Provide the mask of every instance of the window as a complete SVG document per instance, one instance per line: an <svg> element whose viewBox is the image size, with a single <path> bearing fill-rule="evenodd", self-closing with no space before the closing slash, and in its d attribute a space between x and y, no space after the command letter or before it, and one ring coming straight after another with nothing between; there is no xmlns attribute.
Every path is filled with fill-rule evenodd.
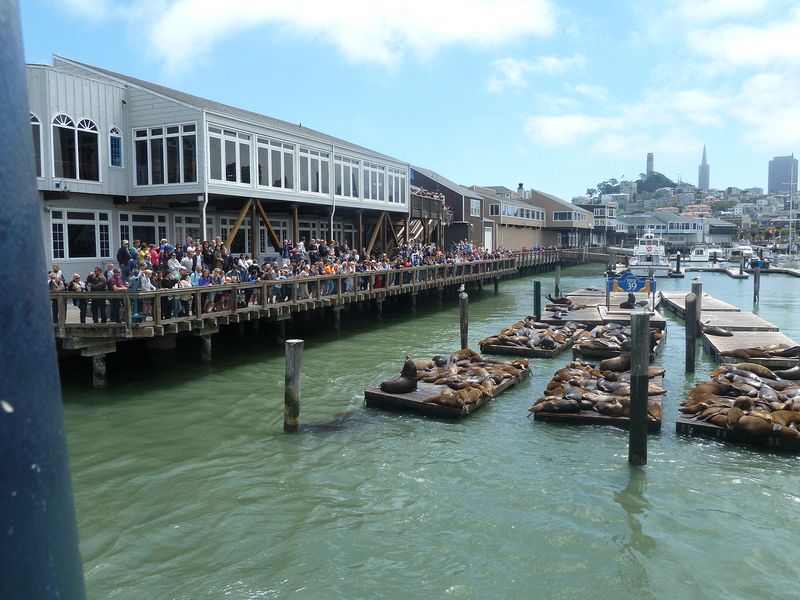
<svg viewBox="0 0 800 600"><path fill-rule="evenodd" d="M111 127L109 134L109 163L111 167L123 168L123 154L122 135L120 129L116 127Z"/></svg>
<svg viewBox="0 0 800 600"><path fill-rule="evenodd" d="M307 192L327 194L330 194L329 175L329 169L330 157L328 153L318 151L305 148L300 148L300 189Z"/></svg>
<svg viewBox="0 0 800 600"><path fill-rule="evenodd" d="M106 211L92 211L68 209L51 210L51 246L53 259L102 259L111 257L110 228L110 213Z"/></svg>
<svg viewBox="0 0 800 600"><path fill-rule="evenodd" d="M155 185L188 183L197 181L196 166L196 124L191 123L134 130L135 172L135 185ZM121 136L119 161L122 166ZM115 158L111 155L112 167ZM112 138L112 154L113 152L113 136Z"/></svg>
<svg viewBox="0 0 800 600"><path fill-rule="evenodd" d="M182 245L187 239L187 237L191 237L197 242L202 241L201 221L201 217L197 216L183 215L175 215L174 219L175 223L175 242ZM206 231L213 231L211 228Z"/></svg>
<svg viewBox="0 0 800 600"><path fill-rule="evenodd" d="M53 120L53 145L54 177L59 178L99 181L99 153L98 130L94 122L88 119L82 119L76 126L70 117L60 113Z"/></svg>
<svg viewBox="0 0 800 600"><path fill-rule="evenodd" d="M572 220L572 212L568 211L555 211L553 214L553 221L568 221Z"/></svg>
<svg viewBox="0 0 800 600"><path fill-rule="evenodd" d="M43 174L41 150L42 141L41 122L32 112L30 115L30 119L32 130L36 176L41 178Z"/></svg>
<svg viewBox="0 0 800 600"><path fill-rule="evenodd" d="M481 205L481 201L478 199L470 199L470 217L480 217Z"/></svg>
<svg viewBox="0 0 800 600"><path fill-rule="evenodd" d="M491 204L490 207L490 216L499 216L500 212L500 205L498 204Z"/></svg>
<svg viewBox="0 0 800 600"><path fill-rule="evenodd" d="M245 218L240 226L235 239L229 240L228 238L237 220L237 217L220 217L220 236L227 246L229 251L236 254L249 252L250 246L250 234L251 226L249 217Z"/></svg>
<svg viewBox="0 0 800 600"><path fill-rule="evenodd" d="M134 240L139 240L144 243L153 243L158 244L161 239L168 238L167 231L167 216L162 214L130 213L120 213L119 217L120 223L120 239L128 239L132 247Z"/></svg>
<svg viewBox="0 0 800 600"><path fill-rule="evenodd" d="M262 186L289 189L294 189L294 145L261 137L257 137L257 153L258 185Z"/></svg>
<svg viewBox="0 0 800 600"><path fill-rule="evenodd" d="M379 165L365 162L363 165L363 198L367 199L385 201L385 196L384 184L385 178L385 168Z"/></svg>
<svg viewBox="0 0 800 600"><path fill-rule="evenodd" d="M388 168L388 201L396 203L405 204L406 202L406 172L398 169Z"/></svg>
<svg viewBox="0 0 800 600"><path fill-rule="evenodd" d="M334 191L337 196L359 198L359 178L360 162L354 159L337 155L334 158L334 168L335 178Z"/></svg>

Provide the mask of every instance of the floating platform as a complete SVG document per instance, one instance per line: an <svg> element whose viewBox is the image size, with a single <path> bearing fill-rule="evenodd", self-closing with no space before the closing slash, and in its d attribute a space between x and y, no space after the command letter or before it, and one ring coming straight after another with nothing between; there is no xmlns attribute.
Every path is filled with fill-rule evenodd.
<svg viewBox="0 0 800 600"><path fill-rule="evenodd" d="M618 304L607 311L603 299L603 304L569 312L561 318L554 318L552 312L546 312L542 314L541 322L554 326L561 325L570 321L584 324L588 330L596 326L611 323L616 323L624 326L630 325L631 315L634 311L641 312L640 308L632 310L620 309ZM666 329L666 318L656 311L650 311L650 326L657 329Z"/></svg>
<svg viewBox="0 0 800 600"><path fill-rule="evenodd" d="M746 273L739 273L739 267L696 267L688 266L684 268L684 272L710 272L723 273L735 279L748 279L749 275Z"/></svg>
<svg viewBox="0 0 800 600"><path fill-rule="evenodd" d="M618 357L622 351L613 349L604 350L594 349L584 349L574 346L572 354L574 358L591 359L603 359ZM656 343L650 354L649 361L653 362L656 356L661 354L666 344L667 330L664 328L662 336Z"/></svg>
<svg viewBox="0 0 800 600"><path fill-rule="evenodd" d="M729 362L742 360L734 357L721 356L723 352L744 348L751 348L768 346L778 344L783 344L789 347L797 345L791 338L778 331L735 331L733 336L713 336L705 333L701 334L704 350L718 362ZM769 357L771 358L751 358L746 361L766 366L771 369L781 369L790 368L798 365L798 358Z"/></svg>
<svg viewBox="0 0 800 600"><path fill-rule="evenodd" d="M660 295L664 306L679 316L684 318L685 312L685 297L690 292L661 292ZM702 313L711 312L742 312L738 307L712 297L704 293L701 302L701 319Z"/></svg>
<svg viewBox="0 0 800 600"><path fill-rule="evenodd" d="M557 348L550 350L539 348L532 348L519 346L487 345L480 346L481 353L504 355L533 358L553 358L568 348L572 347L579 337L583 330L578 330L567 340Z"/></svg>
<svg viewBox="0 0 800 600"><path fill-rule="evenodd" d="M779 327L769 322L750 312L711 312L702 310L701 320L704 325L712 327L721 327L733 332L775 332L779 331Z"/></svg>
<svg viewBox="0 0 800 600"><path fill-rule="evenodd" d="M737 429L731 430L703 421L696 421L685 416L679 415L676 422L676 430L678 434L695 437L699 436L713 438L720 441L760 446L768 448L796 452L800 451L800 439L780 437L771 435L767 436L754 436Z"/></svg>
<svg viewBox="0 0 800 600"><path fill-rule="evenodd" d="M576 413L558 413L538 412L532 413L534 416L534 420L552 423L571 425L596 425L613 426L628 430L630 420L629 417L619 416L614 417L603 415L594 411L581 411ZM653 433L661 431L662 420L653 420L648 417L647 422L647 431ZM661 386L663 382L663 377L659 377L650 378L650 383ZM662 396L648 396L648 400L655 401L663 405Z"/></svg>
<svg viewBox="0 0 800 600"><path fill-rule="evenodd" d="M395 394L384 392L378 387L369 387L364 390L365 405L370 408L400 411L410 411L438 418L455 419L467 417L475 412L490 400L496 397L517 383L516 379L511 378L505 380L493 389L492 396L482 398L473 405L461 407L444 406L430 402L424 402L425 398L440 394L448 385L438 385L419 381L417 390L406 394ZM530 373L530 369L524 369L522 379L526 378Z"/></svg>

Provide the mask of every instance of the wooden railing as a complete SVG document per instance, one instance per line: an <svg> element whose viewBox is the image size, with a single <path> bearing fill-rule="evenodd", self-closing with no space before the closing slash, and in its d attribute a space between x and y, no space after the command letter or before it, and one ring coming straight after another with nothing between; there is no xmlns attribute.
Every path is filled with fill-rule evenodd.
<svg viewBox="0 0 800 600"><path fill-rule="evenodd" d="M545 264L546 257L553 261L558 255L554 252L524 253L514 257L443 265L426 265L417 267L320 276L294 277L289 279L186 288L174 288L145 292L51 292L54 325L57 337L123 337L152 336L261 317L284 319L294 312L405 293L414 293L422 290L516 274L521 264Z"/></svg>

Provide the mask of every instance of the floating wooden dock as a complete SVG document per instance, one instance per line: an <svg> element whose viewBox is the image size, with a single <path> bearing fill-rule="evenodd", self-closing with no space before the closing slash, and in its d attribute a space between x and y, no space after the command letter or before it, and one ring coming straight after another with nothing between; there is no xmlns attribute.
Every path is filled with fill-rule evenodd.
<svg viewBox="0 0 800 600"><path fill-rule="evenodd" d="M491 397L483 397L472 405L461 407L444 406L430 402L423 402L427 398L439 394L449 386L439 385L419 381L417 390L406 394L395 394L384 392L378 387L369 387L364 390L365 405L370 408L398 411L410 411L433 417L451 419L463 418L471 415L490 400L495 398L518 382L515 378L509 378L494 388ZM525 369L522 374L522 380L530 374L530 369Z"/></svg>
<svg viewBox="0 0 800 600"><path fill-rule="evenodd" d="M778 331L735 331L733 336L718 336L702 333L703 349L718 362L732 362L743 361L743 359L723 356L722 353L742 348L751 348L782 344L788 347L798 345L791 338ZM793 367L798 365L798 358L772 357L768 358L751 358L746 361L766 366L771 369L779 368L780 369Z"/></svg>
<svg viewBox="0 0 800 600"><path fill-rule="evenodd" d="M594 411L585 410L575 413L571 413L537 412L533 413L534 420L552 423L571 425L597 425L612 426L627 429L630 421L629 417L621 416L616 417L603 415ZM659 432L661 428L661 420L651 420L648 415L647 424L647 432ZM664 378L660 376L649 379L650 383L661 386ZM662 396L648 396L648 400L657 402L663 405Z"/></svg>
<svg viewBox="0 0 800 600"><path fill-rule="evenodd" d="M774 449L796 452L800 451L800 439L781 437L775 435L763 436L754 436L737 429L732 430L702 421L696 421L679 414L676 423L676 430L678 434L695 437L706 437L713 438L719 441L754 445Z"/></svg>
<svg viewBox="0 0 800 600"><path fill-rule="evenodd" d="M539 348L532 348L519 346L485 345L480 346L481 353L486 353L490 354L516 356L530 358L553 358L565 350L573 346L584 330L578 330L573 335L557 348L550 350Z"/></svg>
<svg viewBox="0 0 800 600"><path fill-rule="evenodd" d="M560 318L555 318L552 312L548 311L542 314L541 322L551 325L560 325L569 321L585 324L587 329L600 325L615 323L622 325L630 325L630 315L634 312L640 312L642 308L623 309L618 306L627 299L627 293L610 293L609 310L605 306L605 292L596 288L585 288L566 295L574 304L586 304L587 308L570 311ZM660 297L656 295L656 306L650 306L650 327L658 329L666 329L666 320L657 310ZM635 295L638 300L646 299L649 295L641 293Z"/></svg>
<svg viewBox="0 0 800 600"><path fill-rule="evenodd" d="M712 327L721 327L733 332L778 332L780 328L750 312L711 312L702 310L701 322L705 325Z"/></svg>
<svg viewBox="0 0 800 600"><path fill-rule="evenodd" d="M679 316L684 318L685 312L685 297L690 292L659 292L664 306ZM742 312L739 308L723 301L716 299L704 293L701 302L701 312Z"/></svg>

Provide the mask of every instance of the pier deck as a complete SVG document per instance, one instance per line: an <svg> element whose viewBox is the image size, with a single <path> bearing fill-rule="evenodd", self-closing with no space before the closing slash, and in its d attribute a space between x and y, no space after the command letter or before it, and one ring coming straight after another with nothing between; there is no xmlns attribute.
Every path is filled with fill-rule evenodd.
<svg viewBox="0 0 800 600"><path fill-rule="evenodd" d="M702 311L701 322L706 325L713 327L715 326L724 328L734 332L742 331L759 332L775 332L779 331L779 327L769 322L750 312L718 312Z"/></svg>
<svg viewBox="0 0 800 600"><path fill-rule="evenodd" d="M661 292L660 295L664 306L682 318L685 313L685 297L690 292L684 292ZM704 292L701 302L701 312L742 312L738 307L717 299L705 293Z"/></svg>
<svg viewBox="0 0 800 600"><path fill-rule="evenodd" d="M733 336L716 336L702 333L703 348L718 362L734 362L742 360L731 357L724 357L721 353L741 348L761 347L776 344L783 344L787 346L796 346L796 342L784 334L778 331L735 331ZM789 368L798 365L798 358L771 357L769 358L751 358L746 361L761 364L770 368Z"/></svg>
<svg viewBox="0 0 800 600"><path fill-rule="evenodd" d="M573 335L557 348L550 350L517 346L491 345L484 345L480 346L481 353L486 353L490 354L516 356L530 358L552 358L571 347L572 347L583 331L579 329Z"/></svg>
<svg viewBox="0 0 800 600"><path fill-rule="evenodd" d="M754 436L738 429L731 430L706 422L693 420L680 414L676 421L676 430L678 434L694 437L710 437L722 442L733 442L759 446L772 449L796 452L800 451L800 438L793 438L779 437L774 435L766 436Z"/></svg>

